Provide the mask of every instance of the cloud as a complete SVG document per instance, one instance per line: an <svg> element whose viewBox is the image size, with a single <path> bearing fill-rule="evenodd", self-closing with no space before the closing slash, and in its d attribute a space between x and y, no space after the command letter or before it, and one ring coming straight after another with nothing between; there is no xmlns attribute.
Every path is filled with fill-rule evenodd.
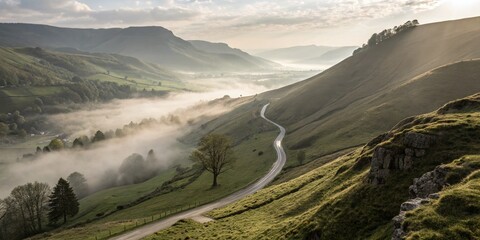
<svg viewBox="0 0 480 240"><path fill-rule="evenodd" d="M58 21L69 17L64 13L84 13L83 17L95 20L95 24L102 25L114 23L145 23L171 21L183 21L192 20L196 17L204 22L221 18L226 19L221 25L239 27L247 27L256 23L266 26L286 26L303 24L307 23L312 26L326 26L366 18L377 18L404 11L422 11L436 6L441 0L400 0L396 1L378 0L339 0L315 1L311 0L299 1L294 0L274 1L253 1L249 0L240 2L233 1L187 0L139 1L130 1L117 8L105 10L93 10L86 4L80 1L72 0L0 0L0 6L13 14L19 12L21 18L25 11L33 11L47 19L52 17Z"/></svg>
<svg viewBox="0 0 480 240"><path fill-rule="evenodd" d="M173 21L183 21L188 20L198 15L198 13L187 9L181 8L173 8L155 7L150 9L124 9L110 10L94 12L87 15L91 20L95 22L107 23L142 24L149 24L158 22Z"/></svg>
<svg viewBox="0 0 480 240"><path fill-rule="evenodd" d="M235 37L248 36L252 38L262 34L271 33L277 36L294 34L304 32L317 32L323 29L348 26L362 21L387 18L402 14L406 15L428 10L436 7L443 0L321 0L264 0L260 1L246 0L242 1L224 0L157 0L153 1L113 0L102 2L102 7L96 6L98 2L91 0L0 0L0 21L13 22L31 22L70 27L125 27L135 25L158 25L166 27L185 38L200 38L219 41L229 39L235 41Z"/></svg>
<svg viewBox="0 0 480 240"><path fill-rule="evenodd" d="M91 11L90 7L87 5L78 1L70 0L21 0L16 4L18 8L25 9L42 12L53 12L57 11L66 12L87 12Z"/></svg>
<svg viewBox="0 0 480 240"><path fill-rule="evenodd" d="M119 25L126 26L137 24L141 25L154 24L171 21L186 21L198 15L197 11L172 5L170 1L164 2L168 7L159 6L142 8L128 7L106 10L93 10L86 4L79 1L69 0L0 0L0 20L11 22L33 22L57 25L80 26L90 26L95 27ZM132 1L133 5L139 5L137 1ZM148 1L144 3L149 6L152 3Z"/></svg>

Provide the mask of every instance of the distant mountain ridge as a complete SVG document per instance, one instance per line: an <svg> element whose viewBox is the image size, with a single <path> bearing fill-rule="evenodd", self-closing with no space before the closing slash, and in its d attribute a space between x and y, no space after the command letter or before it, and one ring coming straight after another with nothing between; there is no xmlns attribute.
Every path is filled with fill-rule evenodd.
<svg viewBox="0 0 480 240"><path fill-rule="evenodd" d="M296 46L271 50L258 53L256 55L273 61L277 61L281 62L298 64L315 65L322 65L333 64L337 63L346 58L352 55L353 51L359 47L351 46L345 46L339 47L327 46L307 45L305 46Z"/></svg>
<svg viewBox="0 0 480 240"><path fill-rule="evenodd" d="M243 51L240 49L230 47L227 43L214 43L206 41L200 40L190 40L189 42L195 47L200 50L207 52L221 54L232 54L240 57L254 64L261 66L275 67L279 67L281 65L276 63L260 57L253 56L248 53Z"/></svg>
<svg viewBox="0 0 480 240"><path fill-rule="evenodd" d="M199 71L206 70L221 71L228 70L235 71L258 70L272 67L271 63L231 49L229 53L225 52L211 52L198 49L191 43L176 36L169 30L158 26L100 29L82 29L53 27L47 25L0 23L0 45L7 47L33 47L58 48L74 48L81 51L120 54L135 57L145 61L159 64L163 67L187 71Z"/></svg>
<svg viewBox="0 0 480 240"><path fill-rule="evenodd" d="M303 59L295 62L297 64L313 65L318 64L334 64L352 55L353 51L358 48L354 46L348 46L344 47L341 47L335 48L323 53L323 54L317 57L315 57L307 59Z"/></svg>

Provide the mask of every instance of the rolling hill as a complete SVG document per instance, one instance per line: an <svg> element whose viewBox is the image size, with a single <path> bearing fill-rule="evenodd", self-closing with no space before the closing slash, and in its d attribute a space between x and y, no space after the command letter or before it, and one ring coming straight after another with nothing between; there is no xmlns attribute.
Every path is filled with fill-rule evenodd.
<svg viewBox="0 0 480 240"><path fill-rule="evenodd" d="M215 70L222 71L229 70L233 71L258 70L271 67L265 61L253 61L254 57L240 56L236 54L207 52L195 48L191 43L176 36L169 30L161 27L138 27L102 29L84 29L62 28L44 25L1 23L0 28L0 45L8 47L30 47L59 48L73 48L83 51L89 52L112 53L135 57L145 61L159 64L163 67L187 71L208 71Z"/></svg>
<svg viewBox="0 0 480 240"><path fill-rule="evenodd" d="M36 98L42 98L44 102L53 104L57 103L94 100L98 97L111 99L115 93L105 89L121 89L127 92L131 91L120 86L124 85L136 90L153 89L160 91L177 91L186 88L180 80L181 75L161 68L154 64L147 64L135 58L114 54L108 54L102 53L94 54L64 49L64 52L47 50L40 48L10 48L0 47L0 97L6 104L2 104L0 111L4 113L16 110L23 110L29 107L35 107L34 103ZM94 85L87 88L76 86L82 83L74 79L75 76L85 80L95 81ZM97 89L105 87L102 92Z"/></svg>
<svg viewBox="0 0 480 240"><path fill-rule="evenodd" d="M186 219L156 234L150 239L209 239L213 237L223 239L245 238L250 239L345 239L386 239L391 237L395 228L392 218L398 215L401 204L410 199L409 189L415 178L431 176L437 167L448 170L450 189L440 189L439 199L426 199L430 203L405 216L400 229L413 240L424 237L447 239L471 239L478 234L478 185L479 121L478 94L446 105L437 111L433 111L447 102L480 92L480 17L418 26L352 56L324 72L307 80L282 88L242 99L245 103L227 114L203 124L199 130L181 140L192 143L205 133L216 132L230 135L243 156L238 158L237 176L232 175L232 182L240 189L247 181L245 172L259 174L268 167L268 158L254 163L259 140L263 148L269 146L272 130L260 122L258 115L259 105L270 102L271 106L266 115L287 128L286 144L288 159L285 172L305 171L294 156L301 150L306 150L308 160L316 168L296 178L281 176L276 184L225 208L214 211L209 215L216 220L203 225ZM122 228L121 222L143 220L160 212L165 205L160 196L85 226L69 230L51 238L57 239L77 233L83 237L98 227L116 226ZM357 146L363 146L342 157L325 160L324 155ZM452 206L468 206L455 213ZM412 222L425 227L421 229L407 225ZM192 185L198 191L200 182L195 180ZM413 117L430 111L434 112ZM182 200L189 199L187 194ZM470 216L475 220L467 221ZM475 215L468 215L471 210Z"/></svg>
<svg viewBox="0 0 480 240"><path fill-rule="evenodd" d="M460 20L423 25L418 26L365 51L350 57L331 68L309 79L280 89L265 93L258 97L272 100L272 108L269 116L287 127L287 145L291 150L306 149L309 154L314 157L367 142L373 136L387 130L398 121L409 116L434 110L446 102L480 91L480 61L476 58L480 58L480 17Z"/></svg>

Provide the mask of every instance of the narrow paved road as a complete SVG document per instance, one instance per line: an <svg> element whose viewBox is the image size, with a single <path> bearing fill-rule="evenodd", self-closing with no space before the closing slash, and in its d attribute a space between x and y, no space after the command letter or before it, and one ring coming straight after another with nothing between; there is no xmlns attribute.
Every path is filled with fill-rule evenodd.
<svg viewBox="0 0 480 240"><path fill-rule="evenodd" d="M281 144L286 132L283 127L265 117L265 112L269 104L266 104L261 111L261 117L278 127L281 131L273 143L273 145L277 153L277 159L268 173L255 183L245 188L226 197L205 205L173 215L154 223L143 226L121 235L111 238L114 240L137 240L153 234L158 231L169 227L181 219L185 219L194 218L199 216L214 209L222 207L239 200L263 188L275 178L280 172L286 161L286 155Z"/></svg>

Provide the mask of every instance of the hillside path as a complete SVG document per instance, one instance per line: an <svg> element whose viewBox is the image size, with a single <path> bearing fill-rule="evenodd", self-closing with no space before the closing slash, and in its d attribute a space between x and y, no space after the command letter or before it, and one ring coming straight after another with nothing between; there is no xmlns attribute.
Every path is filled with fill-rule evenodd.
<svg viewBox="0 0 480 240"><path fill-rule="evenodd" d="M203 214L208 212L214 209L222 207L239 200L258 191L263 188L275 178L281 171L286 161L286 154L281 144L286 132L285 128L265 117L265 112L269 104L263 106L261 113L261 117L270 123L276 126L280 129L280 133L276 138L273 143L275 149L277 154L277 159L268 173L258 181L253 184L226 197L196 208L175 214L164 219L151 224L146 225L120 235L116 236L110 239L117 240L137 240L151 235L158 231L162 230L171 226L178 221L184 219L198 218Z"/></svg>

